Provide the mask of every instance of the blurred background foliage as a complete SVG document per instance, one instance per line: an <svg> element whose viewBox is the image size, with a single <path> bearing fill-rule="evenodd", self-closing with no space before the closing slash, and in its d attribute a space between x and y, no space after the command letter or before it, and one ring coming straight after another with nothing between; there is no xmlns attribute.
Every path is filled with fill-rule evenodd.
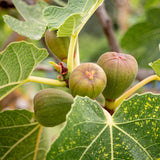
<svg viewBox="0 0 160 160"><path fill-rule="evenodd" d="M160 0L105 0L105 7L107 12L111 19L113 24L114 32L116 39L120 46L121 52L131 54L137 59L140 69L149 68L148 63L158 59L160 56L159 46L160 40ZM79 40L80 54L81 63L86 62L96 62L99 56L104 53L110 51L110 46L97 17L95 13L89 20L81 32L79 36ZM0 0L0 51L2 51L10 42L15 41L25 40L33 43L37 46L41 48L45 48L44 40L36 41L31 40L17 34L10 29L4 22L2 16L8 14L20 19L22 19L12 4L11 0ZM24 85L12 93L11 100L5 99L0 102L1 109L2 108L13 106L9 108L28 108L32 110L32 102L31 100L38 91L44 88L53 87L46 85L29 83ZM53 61L58 62L50 56L41 64L40 63L42 69L37 68L32 75L43 77L56 78L58 74L54 71L52 67L48 62ZM53 5L62 5L68 1L66 0L43 0ZM151 83L153 84L149 84L149 89L160 89L155 82L155 84ZM31 4L35 4L36 0L24 0ZM24 100L16 102L19 97ZM143 92L143 88L138 92ZM69 92L67 88L63 89ZM42 70L46 67L46 71Z"/></svg>

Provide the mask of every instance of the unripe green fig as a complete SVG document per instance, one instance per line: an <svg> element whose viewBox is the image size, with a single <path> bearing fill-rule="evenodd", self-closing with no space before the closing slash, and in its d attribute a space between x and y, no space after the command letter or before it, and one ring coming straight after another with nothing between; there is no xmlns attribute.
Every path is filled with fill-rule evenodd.
<svg viewBox="0 0 160 160"><path fill-rule="evenodd" d="M57 31L51 31L47 30L45 34L45 41L48 47L54 54L54 55L62 61L66 63L67 60L68 50L70 42L70 38L68 37L57 37L56 32Z"/></svg>
<svg viewBox="0 0 160 160"><path fill-rule="evenodd" d="M96 98L103 90L106 84L107 78L106 80L106 76L102 68L96 64L94 63L84 63L75 68L71 74L69 78L69 87L73 96L79 95L80 96L87 96L91 98Z"/></svg>
<svg viewBox="0 0 160 160"><path fill-rule="evenodd" d="M68 93L64 91L57 89L53 89L49 88L51 89L45 89L40 91L35 95L34 100L34 110L37 121L42 125L46 127L52 127L57 125L65 121L66 119L66 115L69 111L73 102L73 96Z"/></svg>
<svg viewBox="0 0 160 160"><path fill-rule="evenodd" d="M102 67L106 74L107 78L107 83L106 87L103 92L103 94L106 100L112 101L119 97L131 84L134 80L136 76L138 69L138 67L136 59L132 56L127 54L112 52L108 52L100 56L100 57L97 62L98 65Z"/></svg>
<svg viewBox="0 0 160 160"><path fill-rule="evenodd" d="M105 99L102 93L99 94L101 95L98 95L95 99L97 102L104 106L105 104Z"/></svg>

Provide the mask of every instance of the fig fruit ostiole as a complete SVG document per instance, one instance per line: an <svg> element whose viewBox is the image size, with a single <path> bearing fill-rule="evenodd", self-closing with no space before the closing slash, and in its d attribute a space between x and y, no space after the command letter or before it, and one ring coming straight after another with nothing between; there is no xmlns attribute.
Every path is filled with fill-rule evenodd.
<svg viewBox="0 0 160 160"><path fill-rule="evenodd" d="M103 90L106 84L107 78L106 80L106 76L102 68L96 64L94 63L83 63L74 69L69 78L69 87L73 96L79 95L80 96L87 96L91 98L96 98Z"/></svg>
<svg viewBox="0 0 160 160"><path fill-rule="evenodd" d="M97 62L98 65L101 66L106 74L107 78L107 84L103 92L103 94L108 103L111 103L123 93L131 84L134 80L136 76L138 69L138 67L136 59L132 56L127 54L112 52L108 52L100 56L100 57Z"/></svg>
<svg viewBox="0 0 160 160"><path fill-rule="evenodd" d="M40 91L35 95L34 100L34 110L37 121L42 125L46 127L52 127L57 125L65 121L66 119L66 115L69 111L73 102L73 96L68 93L64 91L57 89L53 89L49 88L51 89L45 89Z"/></svg>
<svg viewBox="0 0 160 160"><path fill-rule="evenodd" d="M45 41L48 47L56 57L60 59L62 61L66 63L67 62L68 50L70 42L70 38L68 37L57 37L56 32L58 31L51 31L47 30L45 34Z"/></svg>

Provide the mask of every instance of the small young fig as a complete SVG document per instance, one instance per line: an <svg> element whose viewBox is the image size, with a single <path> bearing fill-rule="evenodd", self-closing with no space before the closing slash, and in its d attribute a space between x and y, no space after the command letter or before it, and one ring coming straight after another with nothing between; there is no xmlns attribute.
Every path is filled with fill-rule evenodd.
<svg viewBox="0 0 160 160"><path fill-rule="evenodd" d="M73 96L79 95L80 96L87 96L91 98L96 98L103 90L106 84L106 76L102 68L96 64L94 63L84 63L75 68L71 74L69 78L69 87Z"/></svg>
<svg viewBox="0 0 160 160"><path fill-rule="evenodd" d="M73 96L68 93L64 91L57 89L45 89L40 91L35 95L34 100L34 110L37 121L42 125L46 127L52 127L57 125L65 121L66 119L66 115L69 111L73 102Z"/></svg>
<svg viewBox="0 0 160 160"><path fill-rule="evenodd" d="M127 54L112 52L108 52L104 54L98 59L97 64L102 67L106 74L107 78L107 83L106 87L103 92L103 94L106 100L112 101L119 97L131 84L135 78L135 77L137 73L138 67L136 59L132 56Z"/></svg>
<svg viewBox="0 0 160 160"><path fill-rule="evenodd" d="M68 37L57 37L56 32L57 31L51 31L47 30L45 34L45 41L48 47L53 53L54 55L62 61L66 63L67 60L68 50L70 42L70 38Z"/></svg>

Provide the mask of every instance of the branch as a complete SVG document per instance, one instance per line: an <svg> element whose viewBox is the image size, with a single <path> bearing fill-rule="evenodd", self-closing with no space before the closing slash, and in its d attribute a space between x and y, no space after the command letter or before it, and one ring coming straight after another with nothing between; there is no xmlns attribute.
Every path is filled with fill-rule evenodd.
<svg viewBox="0 0 160 160"><path fill-rule="evenodd" d="M139 69L136 77L136 80L141 81L146 78L150 76L155 74L154 70L150 69Z"/></svg>
<svg viewBox="0 0 160 160"><path fill-rule="evenodd" d="M0 8L6 8L4 9L11 8L15 8L15 7L11 0L0 0ZM27 4L31 5L35 4L37 0L24 0Z"/></svg>
<svg viewBox="0 0 160 160"><path fill-rule="evenodd" d="M114 31L112 21L105 8L105 5L103 1L103 4L97 9L96 14L102 27L105 34L108 40L108 41L110 48L111 51L120 52L120 48L118 43L114 35Z"/></svg>

